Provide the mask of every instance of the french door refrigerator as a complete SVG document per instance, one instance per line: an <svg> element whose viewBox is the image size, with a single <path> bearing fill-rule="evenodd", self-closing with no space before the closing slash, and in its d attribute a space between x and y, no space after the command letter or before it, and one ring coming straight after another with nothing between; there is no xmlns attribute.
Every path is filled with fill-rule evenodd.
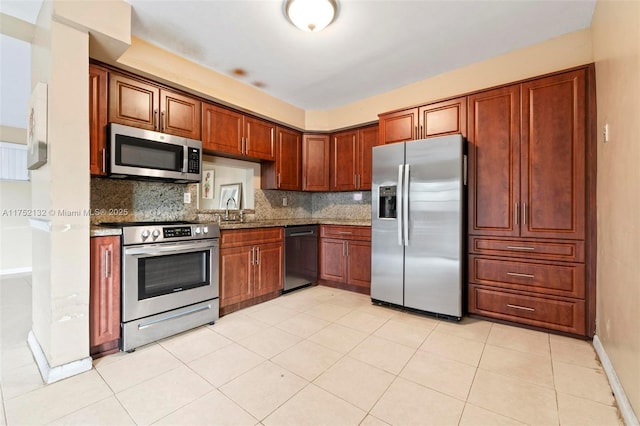
<svg viewBox="0 0 640 426"><path fill-rule="evenodd" d="M373 147L372 226L372 255L371 298L374 303L386 303L431 313L459 320L462 316L463 248L464 223L463 219L464 189L466 182L466 158L464 154L464 139L460 134Z"/></svg>

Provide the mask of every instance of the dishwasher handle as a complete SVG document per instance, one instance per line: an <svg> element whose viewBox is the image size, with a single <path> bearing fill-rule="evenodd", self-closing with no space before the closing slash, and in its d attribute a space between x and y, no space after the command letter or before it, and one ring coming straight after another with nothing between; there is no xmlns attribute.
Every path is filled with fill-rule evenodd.
<svg viewBox="0 0 640 426"><path fill-rule="evenodd" d="M287 236L293 237L302 236L314 235L316 233L313 231L304 231L306 232L302 232L292 233Z"/></svg>

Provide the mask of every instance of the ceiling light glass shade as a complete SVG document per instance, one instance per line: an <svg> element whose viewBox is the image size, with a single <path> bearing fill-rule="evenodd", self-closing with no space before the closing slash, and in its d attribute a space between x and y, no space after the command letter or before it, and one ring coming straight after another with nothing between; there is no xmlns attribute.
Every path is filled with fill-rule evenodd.
<svg viewBox="0 0 640 426"><path fill-rule="evenodd" d="M304 31L311 32L317 32L323 29L333 21L336 13L336 4L335 0L286 0L285 7L286 15L295 26Z"/></svg>

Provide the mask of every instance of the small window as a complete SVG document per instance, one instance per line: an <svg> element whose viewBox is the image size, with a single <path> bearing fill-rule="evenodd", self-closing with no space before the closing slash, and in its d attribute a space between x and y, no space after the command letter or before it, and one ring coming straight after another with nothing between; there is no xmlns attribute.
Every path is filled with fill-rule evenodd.
<svg viewBox="0 0 640 426"><path fill-rule="evenodd" d="M0 142L0 179L5 180L11 180L28 181L29 179L27 164L27 145L5 142Z"/></svg>

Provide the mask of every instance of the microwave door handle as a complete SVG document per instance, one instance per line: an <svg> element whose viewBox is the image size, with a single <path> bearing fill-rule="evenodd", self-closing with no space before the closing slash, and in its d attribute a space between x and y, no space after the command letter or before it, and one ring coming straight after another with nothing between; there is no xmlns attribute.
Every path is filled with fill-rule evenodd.
<svg viewBox="0 0 640 426"><path fill-rule="evenodd" d="M183 164L181 172L184 174L186 174L188 170L189 151L189 147L187 143L183 148Z"/></svg>

